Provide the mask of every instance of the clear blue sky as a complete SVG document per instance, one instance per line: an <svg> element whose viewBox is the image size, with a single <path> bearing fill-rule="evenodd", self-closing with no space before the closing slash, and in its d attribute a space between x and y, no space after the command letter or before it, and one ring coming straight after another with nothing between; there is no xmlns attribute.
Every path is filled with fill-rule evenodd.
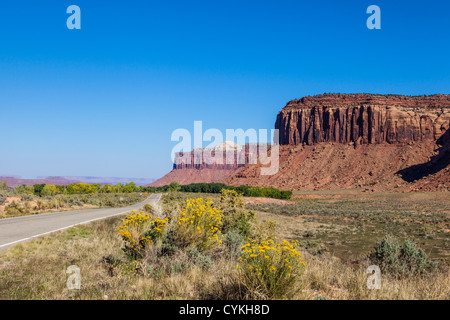
<svg viewBox="0 0 450 320"><path fill-rule="evenodd" d="M194 120L202 120L204 128L217 128L225 132L225 128L273 128L277 112L291 99L327 92L418 94L450 93L450 2L434 0L424 1L337 0L323 1L234 1L230 0L138 1L111 1L59 0L55 1L2 1L0 5L0 174L16 174L24 177L66 175L134 177L158 178L171 170L170 152L176 143L170 140L172 131L178 128L192 129ZM73 3L81 8L81 30L68 30L66 8ZM366 8L373 3L381 8L381 30L368 30Z"/></svg>

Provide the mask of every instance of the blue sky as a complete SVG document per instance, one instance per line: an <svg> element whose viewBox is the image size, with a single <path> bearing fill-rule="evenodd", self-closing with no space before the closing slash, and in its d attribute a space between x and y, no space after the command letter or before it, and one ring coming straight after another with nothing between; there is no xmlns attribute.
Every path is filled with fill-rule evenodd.
<svg viewBox="0 0 450 320"><path fill-rule="evenodd" d="M106 1L61 0L57 1L2 1L0 5L0 129L2 133L0 152L0 174L28 177L53 175L137 177L158 178L171 170L170 152L177 143L171 141L171 133L178 128L193 129L194 120L202 120L204 129L217 128L225 132L226 128L273 128L277 112L291 99L327 92L356 93L360 92L417 95L421 94L450 93L450 3L446 1L349 1L340 0L320 1L233 1L229 0L187 1ZM68 30L66 8L73 3L81 8L81 30ZM381 30L368 30L366 8L373 3L381 8Z"/></svg>

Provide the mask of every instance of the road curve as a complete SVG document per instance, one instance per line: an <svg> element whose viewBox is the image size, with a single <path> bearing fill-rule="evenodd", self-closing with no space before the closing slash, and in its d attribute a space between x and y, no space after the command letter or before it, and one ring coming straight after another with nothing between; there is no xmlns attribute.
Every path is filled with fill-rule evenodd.
<svg viewBox="0 0 450 320"><path fill-rule="evenodd" d="M66 229L76 225L85 224L93 221L127 213L133 210L138 210L148 203L152 205L157 205L161 197L161 194L151 194L146 200L138 204L131 206L119 208L92 209L68 211L62 212L47 213L10 218L0 219L0 252L15 244L34 238L54 232Z"/></svg>

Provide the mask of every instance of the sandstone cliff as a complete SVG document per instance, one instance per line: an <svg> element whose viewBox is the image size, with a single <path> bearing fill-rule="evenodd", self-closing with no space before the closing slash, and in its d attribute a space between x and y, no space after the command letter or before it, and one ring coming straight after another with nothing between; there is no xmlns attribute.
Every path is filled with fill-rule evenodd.
<svg viewBox="0 0 450 320"><path fill-rule="evenodd" d="M160 179L152 183L151 186L163 186L169 184L173 181L177 181L181 184L185 184L205 182L222 182L233 174L235 170L248 164L253 163L255 156L250 150L248 145L243 146L239 146L230 141L226 141L213 148L195 149L190 152L182 152L176 153L172 171Z"/></svg>
<svg viewBox="0 0 450 320"><path fill-rule="evenodd" d="M174 169L219 169L230 170L238 168L254 162L256 158L256 153L252 152L249 145L239 146L233 142L229 141L226 141L212 148L195 149L190 152L180 152L175 154Z"/></svg>
<svg viewBox="0 0 450 320"><path fill-rule="evenodd" d="M307 144L311 145L322 142L330 142L366 144L391 143L404 143L414 141L435 141L449 128L450 116L450 95L419 96L413 97L393 95L347 94L325 94L291 101L278 113L275 128L280 130L280 144L287 145Z"/></svg>

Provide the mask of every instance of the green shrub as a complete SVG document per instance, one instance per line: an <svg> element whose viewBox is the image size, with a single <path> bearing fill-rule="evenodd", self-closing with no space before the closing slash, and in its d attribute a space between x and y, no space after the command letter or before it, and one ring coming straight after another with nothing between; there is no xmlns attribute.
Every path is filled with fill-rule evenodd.
<svg viewBox="0 0 450 320"><path fill-rule="evenodd" d="M46 207L46 203L43 201L38 199L37 201L36 199L36 203L35 210L44 210Z"/></svg>
<svg viewBox="0 0 450 320"><path fill-rule="evenodd" d="M41 196L41 193L43 189L45 186L45 184L36 184L34 185L33 186L34 194L38 196Z"/></svg>
<svg viewBox="0 0 450 320"><path fill-rule="evenodd" d="M171 192L175 192L179 190L180 190L180 185L178 181L172 181L169 185L167 191Z"/></svg>
<svg viewBox="0 0 450 320"><path fill-rule="evenodd" d="M312 255L318 255L322 254L327 251L327 248L322 243L312 240L303 240L301 241L300 242L300 246L306 250L307 250L308 253Z"/></svg>
<svg viewBox="0 0 450 320"><path fill-rule="evenodd" d="M192 247L181 249L175 246L172 242L171 232L169 231L163 241L153 244L147 248L147 253L144 260L146 267L143 269L153 278L158 279L167 275L171 275L180 273L184 273L188 270L194 267L198 267L205 270L211 267L213 263L211 256L200 251L196 248Z"/></svg>
<svg viewBox="0 0 450 320"><path fill-rule="evenodd" d="M244 201L242 195L233 190L222 189L221 193L221 197L219 201L219 209L223 211L222 228L222 233L225 234L233 230L237 230L239 234L246 238L251 235L251 222L254 218L254 212L246 209Z"/></svg>
<svg viewBox="0 0 450 320"><path fill-rule="evenodd" d="M0 190L7 190L8 188L7 183L4 181L0 181Z"/></svg>
<svg viewBox="0 0 450 320"><path fill-rule="evenodd" d="M3 205L6 201L7 197L6 194L2 193L0 193L0 205Z"/></svg>
<svg viewBox="0 0 450 320"><path fill-rule="evenodd" d="M233 190L247 197L265 197L281 199L290 199L292 195L292 191L284 191L269 187L262 188L260 187L253 187L242 185L237 187L233 186L228 186L222 183L193 183L193 184L178 186L176 190L183 192L204 193L220 193L222 189ZM158 192L162 192L173 189L169 184L168 186L162 187L153 190L151 191Z"/></svg>
<svg viewBox="0 0 450 320"><path fill-rule="evenodd" d="M187 250L187 254L192 264L196 266L203 268L201 269L206 269L210 268L213 264L213 261L210 255L205 254L194 247L192 247Z"/></svg>
<svg viewBox="0 0 450 320"><path fill-rule="evenodd" d="M165 236L162 240L161 247L158 254L161 255L171 256L171 255L175 254L180 251L180 249L175 243L174 230L171 228L169 228Z"/></svg>
<svg viewBox="0 0 450 320"><path fill-rule="evenodd" d="M7 216L16 216L27 215L31 214L31 212L28 205L27 205L24 207L14 201L13 202L6 206L5 208L5 212Z"/></svg>
<svg viewBox="0 0 450 320"><path fill-rule="evenodd" d="M163 203L166 204L171 202L175 200L176 200L176 199L173 193L169 193L165 195L162 198Z"/></svg>
<svg viewBox="0 0 450 320"><path fill-rule="evenodd" d="M21 201L30 201L34 200L34 196L31 194L21 194Z"/></svg>
<svg viewBox="0 0 450 320"><path fill-rule="evenodd" d="M400 278L415 275L423 275L437 270L437 263L431 260L424 251L413 242L406 240L402 246L399 241L399 240L391 235L387 235L383 240L377 242L373 250L369 255L369 259L371 263L379 266L382 272Z"/></svg>
<svg viewBox="0 0 450 320"><path fill-rule="evenodd" d="M14 194L19 195L28 194L30 195L34 194L34 187L32 186L28 186L24 184L18 186L13 189Z"/></svg>
<svg viewBox="0 0 450 320"><path fill-rule="evenodd" d="M224 243L227 250L226 250L232 258L233 257L237 257L242 253L241 249L245 241L245 239L238 230L232 230L224 235Z"/></svg>
<svg viewBox="0 0 450 320"><path fill-rule="evenodd" d="M145 204L143 208L145 212L149 213L153 213L154 210L152 205L150 204Z"/></svg>
<svg viewBox="0 0 450 320"><path fill-rule="evenodd" d="M169 255L161 254L156 245L153 245L152 249L154 249L154 255L148 255L148 256L145 262L145 268L148 275L149 276L156 280L163 278L168 275L172 275L181 273L185 273L192 265L187 254L183 251L176 251Z"/></svg>
<svg viewBox="0 0 450 320"><path fill-rule="evenodd" d="M5 211L6 216L18 216L22 215L22 214L21 210L20 210L16 208L6 208Z"/></svg>
<svg viewBox="0 0 450 320"><path fill-rule="evenodd" d="M262 241L276 238L276 222L269 220L265 221L258 221L252 224L251 232L252 238L258 241Z"/></svg>
<svg viewBox="0 0 450 320"><path fill-rule="evenodd" d="M20 206L20 204L15 202L16 201L12 201L9 205L6 206L6 209L11 208L18 209Z"/></svg>

